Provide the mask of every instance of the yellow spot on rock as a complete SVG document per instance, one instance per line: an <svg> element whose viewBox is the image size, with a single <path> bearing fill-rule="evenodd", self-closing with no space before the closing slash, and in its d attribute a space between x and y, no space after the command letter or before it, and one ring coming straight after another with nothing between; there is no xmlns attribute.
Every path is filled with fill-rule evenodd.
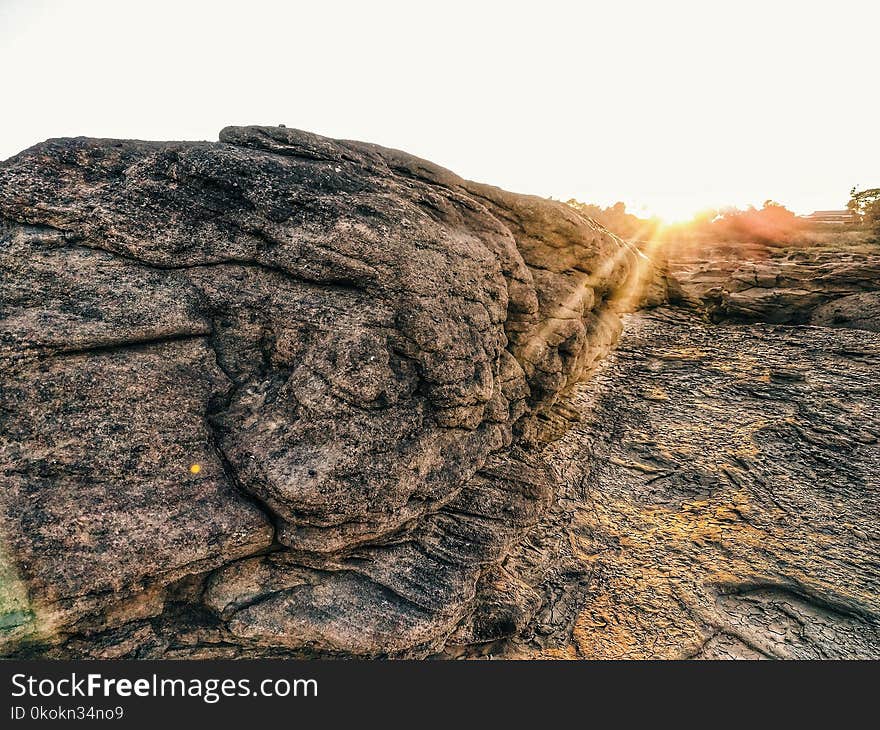
<svg viewBox="0 0 880 730"><path fill-rule="evenodd" d="M202 468L200 464L196 463L193 463L189 468L190 473L195 474L193 475L198 474L200 473Z"/></svg>

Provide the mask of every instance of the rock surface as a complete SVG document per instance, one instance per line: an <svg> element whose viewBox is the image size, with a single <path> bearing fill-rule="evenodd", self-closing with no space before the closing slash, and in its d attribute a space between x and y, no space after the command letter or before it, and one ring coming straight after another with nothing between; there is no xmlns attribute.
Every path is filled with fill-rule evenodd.
<svg viewBox="0 0 880 730"><path fill-rule="evenodd" d="M276 127L225 128L217 144L79 139L47 140L0 165L0 654L6 656L173 658L318 656L632 658L880 657L880 400L880 256L875 249L778 251L755 246L697 253L651 251L661 267L568 206L475 183L403 152Z"/></svg>
<svg viewBox="0 0 880 730"><path fill-rule="evenodd" d="M619 312L630 305L644 257L565 205L472 183L408 154L360 143L337 141L285 128L225 128L218 143L160 143L78 138L46 141L0 164L0 465L2 528L0 631L4 654L63 656L425 655L442 649L451 635L464 645L521 631L538 607L525 585L522 611L500 617L488 587L500 567L552 505L557 479L541 454L541 444L560 436L575 417L563 399L605 356L620 331Z"/></svg>
<svg viewBox="0 0 880 730"><path fill-rule="evenodd" d="M555 619L536 622L532 634L490 649L500 656L590 658L880 658L880 334L856 330L800 326L710 324L683 310L662 309L629 317L617 349L573 401L584 417L550 452L547 459L562 478L557 519L529 537L562 533L556 563L566 566L536 583Z"/></svg>
<svg viewBox="0 0 880 730"><path fill-rule="evenodd" d="M668 251L668 267L672 300L704 311L712 321L767 322L790 324L810 324L880 331L880 245L780 249L757 245L739 245L697 250L681 249Z"/></svg>

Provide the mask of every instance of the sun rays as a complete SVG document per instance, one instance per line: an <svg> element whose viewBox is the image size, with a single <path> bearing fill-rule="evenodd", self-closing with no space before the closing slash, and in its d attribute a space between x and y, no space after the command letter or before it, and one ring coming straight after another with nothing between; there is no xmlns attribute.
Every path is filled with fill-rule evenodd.
<svg viewBox="0 0 880 730"><path fill-rule="evenodd" d="M540 301L544 320L530 334L525 343L519 347L521 361L538 370L562 354L562 370L565 380L557 395L568 391L592 372L614 344L622 328L620 315L637 309L645 302L657 278L657 266L662 257L663 238L656 222L647 222L628 240L599 227L592 219L588 219L611 250L608 255L598 256L595 268L576 277L568 276L567 281L571 288L568 294L556 301ZM570 342L568 358L561 353L564 342ZM545 411L553 408L557 398L552 398Z"/></svg>

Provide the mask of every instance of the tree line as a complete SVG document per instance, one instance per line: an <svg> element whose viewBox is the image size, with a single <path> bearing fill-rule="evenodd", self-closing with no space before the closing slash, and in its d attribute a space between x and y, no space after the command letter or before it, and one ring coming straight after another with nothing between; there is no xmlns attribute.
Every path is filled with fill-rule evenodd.
<svg viewBox="0 0 880 730"><path fill-rule="evenodd" d="M605 207L570 199L567 203L621 237L630 240L647 240L658 236L667 239L683 238L722 243L743 241L768 244L785 244L800 238L818 225L814 222L798 216L783 205L773 200L766 200L762 207L710 209L698 213L687 223L665 225L658 217L642 218L628 211L624 202ZM858 190L854 186L847 207L853 215L852 227L867 229L880 239L880 188Z"/></svg>

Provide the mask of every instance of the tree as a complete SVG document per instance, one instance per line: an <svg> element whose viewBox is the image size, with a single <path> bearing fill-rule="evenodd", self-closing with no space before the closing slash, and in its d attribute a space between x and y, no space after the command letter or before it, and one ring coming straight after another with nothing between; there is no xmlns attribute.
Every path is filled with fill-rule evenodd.
<svg viewBox="0 0 880 730"><path fill-rule="evenodd" d="M867 189L859 191L854 186L850 192L851 197L846 207L858 218L861 223L880 236L880 188Z"/></svg>
<svg viewBox="0 0 880 730"><path fill-rule="evenodd" d="M628 240L635 239L639 240L650 239L655 233L659 225L659 221L655 219L642 219L627 211L625 203L620 201L606 208L591 204L582 203L574 199L570 199L566 203L583 214L588 216L615 234Z"/></svg>
<svg viewBox="0 0 880 730"><path fill-rule="evenodd" d="M803 224L794 213L778 202L767 199L760 210L750 205L747 209L730 208L723 210L712 225L717 237L731 241L761 243L772 246L788 244L799 231Z"/></svg>

